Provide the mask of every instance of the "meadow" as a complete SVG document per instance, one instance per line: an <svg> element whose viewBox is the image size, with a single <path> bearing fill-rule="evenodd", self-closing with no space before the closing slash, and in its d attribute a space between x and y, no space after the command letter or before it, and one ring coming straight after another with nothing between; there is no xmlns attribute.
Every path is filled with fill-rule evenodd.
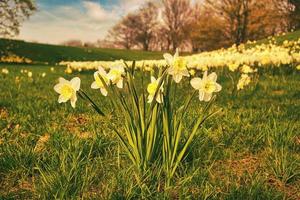
<svg viewBox="0 0 300 200"><path fill-rule="evenodd" d="M299 71L291 70L289 66L279 68L258 70L259 81L236 93L232 92L233 86L227 69L217 69L218 81L222 86L222 90L218 95L213 110L222 109L214 118L208 120L197 134L174 180L174 184L168 191L164 191L160 177L155 180L149 179L141 185L136 182L130 161L122 152L115 134L108 126L113 123L117 126L123 123L122 118L113 112L109 120L98 115L84 101L79 99L74 110L69 104L59 104L53 87L61 76L69 79L77 75L82 81L82 87L96 102L104 110L109 111L109 101L98 92L90 88L93 78L93 71L74 72L70 74L64 73L65 68L60 66L9 64L0 64L0 68L8 68L9 74L1 74L0 85L0 199L250 199L300 199L300 80ZM196 99L192 101L192 111L184 120L192 120L195 115L200 112L199 104L204 104ZM177 89L178 103L187 91L184 83ZM25 69L32 72L32 77L20 72Z"/></svg>

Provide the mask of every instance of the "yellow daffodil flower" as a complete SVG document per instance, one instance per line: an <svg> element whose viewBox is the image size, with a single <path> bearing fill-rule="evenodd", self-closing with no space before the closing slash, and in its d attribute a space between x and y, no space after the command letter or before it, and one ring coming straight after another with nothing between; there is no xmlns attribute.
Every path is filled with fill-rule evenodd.
<svg viewBox="0 0 300 200"><path fill-rule="evenodd" d="M74 78L70 81L67 80L61 77L60 79L59 77L59 83L54 86L54 90L58 93L60 94L58 101L60 103L67 102L69 99L71 103L71 105L74 109L77 99L76 93L80 88L80 79L77 77Z"/></svg>
<svg viewBox="0 0 300 200"><path fill-rule="evenodd" d="M4 68L0 71L2 71L2 73L6 75L9 74L9 70L6 68Z"/></svg>
<svg viewBox="0 0 300 200"><path fill-rule="evenodd" d="M256 72L255 71L255 70L251 68L251 67L247 65L243 65L241 69L241 72L245 74L252 73Z"/></svg>
<svg viewBox="0 0 300 200"><path fill-rule="evenodd" d="M241 77L238 82L237 86L237 90L241 90L251 82L251 78L246 74L242 74Z"/></svg>
<svg viewBox="0 0 300 200"><path fill-rule="evenodd" d="M147 87L147 91L149 94L148 99L148 103L151 103L153 101L155 94L157 90L160 79L161 78L156 79L155 77L151 76L151 83L149 83ZM156 96L156 100L158 103L162 103L163 101L163 93L162 95L163 89L163 84L161 84L161 86Z"/></svg>
<svg viewBox="0 0 300 200"><path fill-rule="evenodd" d="M105 96L107 96L108 93L99 76L101 76L107 85L109 85L110 82L107 76L107 74L105 70L101 67L100 67L97 69L99 70L94 73L94 77L95 81L92 83L91 88L94 89L100 89L101 93Z"/></svg>
<svg viewBox="0 0 300 200"><path fill-rule="evenodd" d="M67 67L65 71L65 73L70 74L72 73L72 69L69 67Z"/></svg>
<svg viewBox="0 0 300 200"><path fill-rule="evenodd" d="M125 72L125 70L123 66L119 65L111 67L109 73L107 75L108 79L111 80L112 84L117 84L115 85L119 88L123 88L123 75Z"/></svg>
<svg viewBox="0 0 300 200"><path fill-rule="evenodd" d="M33 73L29 71L27 74L29 78L31 78L33 74Z"/></svg>
<svg viewBox="0 0 300 200"><path fill-rule="evenodd" d="M207 75L207 71L205 71L202 79L197 77L198 78L193 78L190 83L194 89L199 90L199 100L202 101L208 102L212 98L212 94L215 92L219 92L222 88L216 81L217 80L217 76L215 72L211 73L212 74Z"/></svg>
<svg viewBox="0 0 300 200"><path fill-rule="evenodd" d="M168 73L173 76L173 80L177 83L179 83L182 79L183 75L184 76L190 77L189 72L187 68L187 60L183 57L179 57L179 53L177 48L174 56L168 53L165 53L163 56L170 67L168 70Z"/></svg>

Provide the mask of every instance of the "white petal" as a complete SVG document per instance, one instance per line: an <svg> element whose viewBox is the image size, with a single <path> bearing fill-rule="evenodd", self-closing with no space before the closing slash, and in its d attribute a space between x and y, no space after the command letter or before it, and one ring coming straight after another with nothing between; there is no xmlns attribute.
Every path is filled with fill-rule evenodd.
<svg viewBox="0 0 300 200"><path fill-rule="evenodd" d="M204 97L205 93L201 91L199 91L199 100L202 101L204 100Z"/></svg>
<svg viewBox="0 0 300 200"><path fill-rule="evenodd" d="M148 96L148 101L146 102L151 103L153 100L153 96L151 95Z"/></svg>
<svg viewBox="0 0 300 200"><path fill-rule="evenodd" d="M118 88L122 89L123 87L123 79L122 79L118 81L117 86Z"/></svg>
<svg viewBox="0 0 300 200"><path fill-rule="evenodd" d="M70 82L62 77L61 77L57 80L59 80L59 83L68 83Z"/></svg>
<svg viewBox="0 0 300 200"><path fill-rule="evenodd" d="M179 83L181 81L182 77L182 75L181 74L177 74L173 76L174 81L177 83Z"/></svg>
<svg viewBox="0 0 300 200"><path fill-rule="evenodd" d="M158 93L160 94L157 94L156 100L158 103L162 103L163 101L163 97L162 93Z"/></svg>
<svg viewBox="0 0 300 200"><path fill-rule="evenodd" d="M157 79L153 76L151 76L151 83L155 82L156 80Z"/></svg>
<svg viewBox="0 0 300 200"><path fill-rule="evenodd" d="M221 91L222 87L220 84L216 83L216 88L215 92L217 92Z"/></svg>
<svg viewBox="0 0 300 200"><path fill-rule="evenodd" d="M193 88L197 90L200 89L201 84L202 80L201 78L195 77L197 78L193 78L190 82Z"/></svg>
<svg viewBox="0 0 300 200"><path fill-rule="evenodd" d="M99 73L102 74L106 74L106 72L104 68L100 66L98 68Z"/></svg>
<svg viewBox="0 0 300 200"><path fill-rule="evenodd" d="M71 98L70 100L71 104L72 107L75 108L75 103L76 105L77 97L75 93Z"/></svg>
<svg viewBox="0 0 300 200"><path fill-rule="evenodd" d="M58 103L63 103L68 101L69 99L64 97L63 95L60 95L58 99Z"/></svg>
<svg viewBox="0 0 300 200"><path fill-rule="evenodd" d="M204 96L203 100L206 102L210 101L212 97L212 93L205 93Z"/></svg>
<svg viewBox="0 0 300 200"><path fill-rule="evenodd" d="M167 53L166 52L163 56L165 60L166 60L168 65L173 65L173 56L171 54Z"/></svg>
<svg viewBox="0 0 300 200"><path fill-rule="evenodd" d="M168 74L172 75L175 74L175 70L173 66L171 66L171 67L166 70L168 70Z"/></svg>
<svg viewBox="0 0 300 200"><path fill-rule="evenodd" d="M94 77L95 81L97 77L98 79L99 75L98 76L99 72L97 71L95 72L94 73Z"/></svg>
<svg viewBox="0 0 300 200"><path fill-rule="evenodd" d="M211 80L215 82L216 82L217 78L217 74L214 72L210 74L209 74L207 78L210 80Z"/></svg>
<svg viewBox="0 0 300 200"><path fill-rule="evenodd" d="M76 77L75 77L70 81L75 91L78 91L80 88L80 84L81 82L80 78Z"/></svg>
<svg viewBox="0 0 300 200"><path fill-rule="evenodd" d="M190 75L189 71L186 69L183 71L182 70L182 75L185 76L189 77Z"/></svg>
<svg viewBox="0 0 300 200"><path fill-rule="evenodd" d="M107 96L108 93L106 89L104 88L100 88L100 90L103 96Z"/></svg>
<svg viewBox="0 0 300 200"><path fill-rule="evenodd" d="M61 83L59 83L54 86L54 90L58 93L60 93L61 86L64 84Z"/></svg>
<svg viewBox="0 0 300 200"><path fill-rule="evenodd" d="M95 80L91 85L91 88L94 89L99 89L100 88L96 82Z"/></svg>

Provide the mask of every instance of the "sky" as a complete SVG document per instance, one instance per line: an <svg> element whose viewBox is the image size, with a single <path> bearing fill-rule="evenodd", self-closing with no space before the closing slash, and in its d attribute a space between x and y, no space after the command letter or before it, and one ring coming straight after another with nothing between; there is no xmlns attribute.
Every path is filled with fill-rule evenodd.
<svg viewBox="0 0 300 200"><path fill-rule="evenodd" d="M30 41L53 44L58 44L71 39L79 39L85 42L94 42L105 37L108 31L122 16L131 11L138 9L146 0L36 0L38 11L33 14L29 19L24 22L20 28L20 34L15 38Z"/></svg>

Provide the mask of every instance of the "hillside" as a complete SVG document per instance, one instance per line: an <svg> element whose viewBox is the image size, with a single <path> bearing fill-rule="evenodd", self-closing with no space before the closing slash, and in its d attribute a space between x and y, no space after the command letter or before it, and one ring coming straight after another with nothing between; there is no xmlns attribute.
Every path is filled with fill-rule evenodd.
<svg viewBox="0 0 300 200"><path fill-rule="evenodd" d="M17 56L28 58L36 62L48 63L52 64L57 63L61 61L91 61L98 60L107 61L121 59L127 60L158 59L162 58L162 52L148 52L136 50L128 50L114 49L92 48L66 47L66 46L43 44L27 42L18 40L0 39L0 57L7 55L8 51L10 54L19 55Z"/></svg>
<svg viewBox="0 0 300 200"><path fill-rule="evenodd" d="M282 35L274 37L277 44L282 44L285 40L292 41L298 40L300 37L300 30L293 32L285 34L286 35ZM267 39L258 40L256 44L256 45L258 44L262 44L267 43L271 40L266 38ZM253 44L249 45L250 47L254 45L251 45Z"/></svg>
<svg viewBox="0 0 300 200"><path fill-rule="evenodd" d="M8 54L11 54L30 59L36 63L46 63L53 64L58 63L61 61L111 61L120 59L129 60L159 59L162 59L162 52L154 52L135 50L110 49L98 48L87 48L71 47L56 45L42 44L22 41L18 40L0 39L0 57ZM274 37L278 44L282 43L286 40L296 40L300 38L300 30L280 36ZM257 41L256 45L264 43L268 43L269 39L265 39ZM248 47L252 47L254 44L249 44Z"/></svg>

